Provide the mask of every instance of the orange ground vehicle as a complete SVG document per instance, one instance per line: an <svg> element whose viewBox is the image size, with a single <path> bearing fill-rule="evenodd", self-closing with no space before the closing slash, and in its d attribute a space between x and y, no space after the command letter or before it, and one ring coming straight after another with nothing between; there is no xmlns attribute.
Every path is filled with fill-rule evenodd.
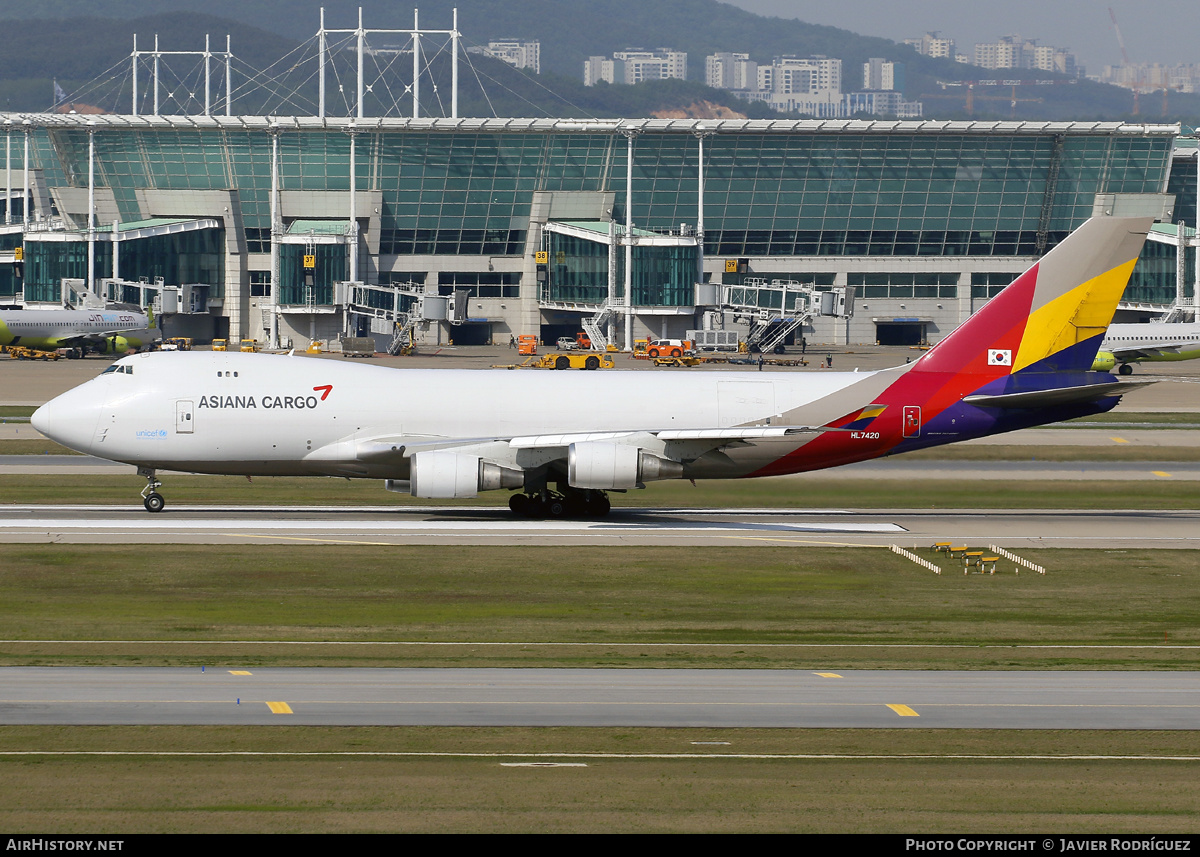
<svg viewBox="0 0 1200 857"><path fill-rule="evenodd" d="M576 347L581 350L592 350L592 344L590 338L586 332L580 331L575 334Z"/></svg>
<svg viewBox="0 0 1200 857"><path fill-rule="evenodd" d="M537 355L537 335L521 335L517 337L517 349L519 355Z"/></svg>
<svg viewBox="0 0 1200 857"><path fill-rule="evenodd" d="M693 345L692 341L682 340L661 339L649 341L647 348L647 354L650 359L662 357L680 357L691 354L693 350Z"/></svg>

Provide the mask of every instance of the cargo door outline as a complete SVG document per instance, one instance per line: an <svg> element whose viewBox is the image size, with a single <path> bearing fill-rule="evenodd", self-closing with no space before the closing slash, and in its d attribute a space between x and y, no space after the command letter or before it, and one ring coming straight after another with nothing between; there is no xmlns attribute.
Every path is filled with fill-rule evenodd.
<svg viewBox="0 0 1200 857"><path fill-rule="evenodd" d="M904 406L903 411L903 438L916 438L920 437L921 431L921 406Z"/></svg>
<svg viewBox="0 0 1200 857"><path fill-rule="evenodd" d="M194 433L194 404L192 400L176 400L176 417L175 430L176 434L190 434Z"/></svg>

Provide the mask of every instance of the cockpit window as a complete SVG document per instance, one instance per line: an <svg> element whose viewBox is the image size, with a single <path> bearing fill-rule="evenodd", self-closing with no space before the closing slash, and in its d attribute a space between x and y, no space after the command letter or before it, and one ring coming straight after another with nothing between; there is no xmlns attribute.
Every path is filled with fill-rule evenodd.
<svg viewBox="0 0 1200 857"><path fill-rule="evenodd" d="M102 375L114 373L129 374L133 374L132 366L113 364L108 367L101 373Z"/></svg>

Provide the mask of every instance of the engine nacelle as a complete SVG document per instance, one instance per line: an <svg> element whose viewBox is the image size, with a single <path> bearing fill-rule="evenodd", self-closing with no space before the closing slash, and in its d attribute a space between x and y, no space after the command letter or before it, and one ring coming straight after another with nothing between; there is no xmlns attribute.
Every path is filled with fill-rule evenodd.
<svg viewBox="0 0 1200 857"><path fill-rule="evenodd" d="M522 487L524 483L524 471L507 468L483 460L476 456L443 451L416 452L411 458L409 488L413 496L427 498L471 498L477 496L479 491Z"/></svg>
<svg viewBox="0 0 1200 857"><path fill-rule="evenodd" d="M122 336L111 336L105 338L100 352L106 354L123 354L129 351L130 345L127 339Z"/></svg>
<svg viewBox="0 0 1200 857"><path fill-rule="evenodd" d="M1116 363L1114 355L1110 352L1101 350L1097 354L1091 369L1094 371L1110 371L1115 367Z"/></svg>
<svg viewBox="0 0 1200 857"><path fill-rule="evenodd" d="M579 442L570 445L568 453L568 480L570 485L577 488L603 490L635 488L639 483L682 477L683 467L681 463L661 458L632 446L598 442Z"/></svg>

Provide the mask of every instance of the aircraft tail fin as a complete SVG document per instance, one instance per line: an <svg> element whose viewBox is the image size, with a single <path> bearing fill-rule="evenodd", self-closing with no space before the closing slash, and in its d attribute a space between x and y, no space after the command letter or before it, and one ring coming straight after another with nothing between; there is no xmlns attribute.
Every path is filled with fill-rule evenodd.
<svg viewBox="0 0 1200 857"><path fill-rule="evenodd" d="M1098 217L1087 221L920 359L913 370L1002 377L1010 375L1089 371L1152 224L1152 218Z"/></svg>

